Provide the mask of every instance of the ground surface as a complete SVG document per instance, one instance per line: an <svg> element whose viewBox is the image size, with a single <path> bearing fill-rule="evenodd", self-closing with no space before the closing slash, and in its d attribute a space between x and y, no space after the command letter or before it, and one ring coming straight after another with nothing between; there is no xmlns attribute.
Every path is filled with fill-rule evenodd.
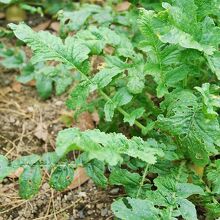
<svg viewBox="0 0 220 220"><path fill-rule="evenodd" d="M41 101L38 97L34 85L22 85L16 82L15 78L18 73L16 70L8 70L0 67L0 154L4 154L10 159L14 159L22 155L28 155L34 153L40 154L53 150L55 146L55 138L59 130L65 129L65 124L60 120L61 116L68 113L65 106L66 94L60 97L53 97L46 101ZM29 201L22 200L18 195L18 183L17 179L7 178L0 185L0 220L49 219L67 220L84 219L113 219L110 209L110 204L115 197L119 190L118 188L105 190L97 189L90 180L76 189L64 192L56 192L51 189L46 181L49 178L45 175L39 195ZM74 121L72 126L77 126L83 129L92 128L94 125L93 121L89 115L83 115L77 123Z"/></svg>

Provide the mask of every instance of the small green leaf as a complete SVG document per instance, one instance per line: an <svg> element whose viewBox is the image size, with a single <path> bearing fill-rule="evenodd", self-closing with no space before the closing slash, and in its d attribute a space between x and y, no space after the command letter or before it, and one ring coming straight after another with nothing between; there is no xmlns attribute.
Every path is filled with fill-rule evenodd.
<svg viewBox="0 0 220 220"><path fill-rule="evenodd" d="M60 164L60 165L56 167L54 171L53 171L49 182L51 187L59 191L61 191L65 189L72 183L74 176L74 171L72 166L67 164Z"/></svg>
<svg viewBox="0 0 220 220"><path fill-rule="evenodd" d="M111 121L114 114L114 110L118 107L128 104L132 99L133 97L128 91L126 88L122 88L117 91L112 99L107 102L104 108L104 110L106 118L107 121Z"/></svg>
<svg viewBox="0 0 220 220"><path fill-rule="evenodd" d="M216 160L213 166L212 163L209 168L208 166L208 171L207 176L209 181L211 182L212 186L212 192L218 194L220 194L220 160Z"/></svg>
<svg viewBox="0 0 220 220"><path fill-rule="evenodd" d="M100 89L105 87L112 81L113 77L114 77L121 73L123 71L117 68L113 67L114 68L105 68L100 71L96 74L92 80L93 83L97 85Z"/></svg>
<svg viewBox="0 0 220 220"><path fill-rule="evenodd" d="M213 73L215 73L219 81L220 79L220 52L218 51L216 52L211 56L207 56L207 59L210 67Z"/></svg>
<svg viewBox="0 0 220 220"><path fill-rule="evenodd" d="M24 65L26 61L26 57L25 52L21 50L18 48L11 48L9 49L4 46L0 47L0 56L1 60L0 61L0 65L4 66L4 67L9 69L13 68L17 68L21 69Z"/></svg>
<svg viewBox="0 0 220 220"><path fill-rule="evenodd" d="M86 173L87 171L88 176L90 176L95 183L96 184L101 187L104 188L107 186L107 179L104 174L105 172L105 168L104 163L95 159L95 160L90 161L89 163L85 165Z"/></svg>
<svg viewBox="0 0 220 220"><path fill-rule="evenodd" d="M25 167L23 173L20 175L19 180L19 195L24 199L28 199L38 193L41 183L41 170L39 165L37 164L32 167L28 166Z"/></svg>
<svg viewBox="0 0 220 220"><path fill-rule="evenodd" d="M83 81L77 85L71 93L69 98L66 103L68 108L74 110L83 106L86 105L87 98L89 94L90 90L90 82L87 81Z"/></svg>
<svg viewBox="0 0 220 220"><path fill-rule="evenodd" d="M52 80L49 78L42 75L38 75L36 79L36 87L39 95L42 99L46 99L51 95L53 87L52 84Z"/></svg>
<svg viewBox="0 0 220 220"><path fill-rule="evenodd" d="M141 108L136 109L130 113L131 114L125 116L124 118L124 122L128 122L130 126L134 125L135 120L139 118L144 114L145 110L142 106Z"/></svg>
<svg viewBox="0 0 220 220"><path fill-rule="evenodd" d="M212 94L211 93L210 89L210 85L209 83L205 83L201 86L203 87L195 87L195 89L197 89L201 94L203 98L204 105L208 114L212 115L217 116L218 114L215 110L216 107L220 108L220 97L216 95Z"/></svg>

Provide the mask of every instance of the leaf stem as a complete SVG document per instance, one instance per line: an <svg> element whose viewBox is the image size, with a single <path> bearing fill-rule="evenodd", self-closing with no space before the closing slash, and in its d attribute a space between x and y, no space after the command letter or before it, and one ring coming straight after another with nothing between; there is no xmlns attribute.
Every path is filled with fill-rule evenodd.
<svg viewBox="0 0 220 220"><path fill-rule="evenodd" d="M140 181L140 186L137 193L136 198L138 198L140 194L142 188L144 184L145 179L147 175L149 168L149 164L147 164L144 171L141 182Z"/></svg>
<svg viewBox="0 0 220 220"><path fill-rule="evenodd" d="M176 182L178 182L180 178L180 176L182 172L182 170L184 166L186 163L186 161L184 160L182 161L181 161L178 172L176 179ZM174 207L175 206L171 205L169 211L169 219L172 219L172 215ZM177 201L176 200L176 193L175 191L172 195L173 200Z"/></svg>

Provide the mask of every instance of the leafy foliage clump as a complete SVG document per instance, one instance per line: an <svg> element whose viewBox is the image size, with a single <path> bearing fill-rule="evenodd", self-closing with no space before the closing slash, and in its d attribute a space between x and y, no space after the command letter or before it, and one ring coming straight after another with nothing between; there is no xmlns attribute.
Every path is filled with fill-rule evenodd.
<svg viewBox="0 0 220 220"><path fill-rule="evenodd" d="M20 195L25 198L33 196L41 185L41 167L51 172L50 186L58 190L63 190L70 184L74 176L74 169L82 165L97 185L104 188L108 185L124 186L127 197L117 199L112 205L112 211L119 219L179 219L194 220L203 215L196 210L204 210L206 219L215 219L220 217L219 197L220 193L219 171L220 127L219 123L220 91L219 83L220 75L220 56L219 51L220 35L218 1L180 0L172 0L160 4L146 3L142 1L135 1L128 11L120 13L107 6L83 5L73 12L63 11L58 14L62 27L59 37L47 31L36 32L24 23L9 25L16 37L25 43L32 49L33 55L30 61L35 70L30 74L23 73L17 80L24 82L36 78L38 91L42 97L47 98L51 91L54 82L57 94L64 92L65 88L71 84L73 79L71 74L72 70L80 76L76 78L78 82L67 100L67 108L74 110L76 115L84 111L98 111L100 119L99 129L83 131L73 128L60 131L57 137L56 151L42 156L33 155L10 162L1 155L1 180L18 167L22 166L24 171L20 178ZM2 64L25 57L20 53L10 58L10 52L0 52L4 59ZM68 153L76 150L82 152L75 161L68 161ZM41 62L56 61L60 63L54 67L48 66L37 69ZM102 60L100 68L94 68L93 59ZM21 62L13 62L12 67L20 68ZM145 7L138 10L135 4ZM127 137L120 133L126 131ZM124 130L119 128L125 123Z"/></svg>

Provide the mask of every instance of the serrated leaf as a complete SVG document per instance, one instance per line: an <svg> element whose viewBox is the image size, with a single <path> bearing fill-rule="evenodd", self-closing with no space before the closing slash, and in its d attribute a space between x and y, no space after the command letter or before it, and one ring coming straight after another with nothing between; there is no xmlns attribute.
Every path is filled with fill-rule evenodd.
<svg viewBox="0 0 220 220"><path fill-rule="evenodd" d="M65 29L72 30L79 30L84 24L89 17L91 15L92 11L90 11L85 8L78 11L69 12L69 11L62 12L57 15L59 15L58 19L62 21L60 22L64 24L67 22L68 22L65 28Z"/></svg>
<svg viewBox="0 0 220 220"><path fill-rule="evenodd" d="M132 173L125 169L117 168L115 168L111 173L109 179L110 184L113 185L121 185L125 187L126 192L129 196L134 197L136 196L139 188L140 187L141 177L140 175L136 173Z"/></svg>
<svg viewBox="0 0 220 220"><path fill-rule="evenodd" d="M129 68L128 71L128 81L127 85L128 91L132 93L133 94L138 94L142 92L145 86L145 75L143 71L143 65L135 65L135 67L133 68Z"/></svg>
<svg viewBox="0 0 220 220"><path fill-rule="evenodd" d="M100 88L100 89L105 87L112 81L113 77L117 76L118 74L122 73L122 70L112 67L114 68L105 68L101 70L93 77L92 82L93 83L99 88Z"/></svg>
<svg viewBox="0 0 220 220"><path fill-rule="evenodd" d="M200 40L201 43L213 46L214 48L218 48L218 46L220 42L220 28L216 26L214 20L211 18L207 16L203 21L202 24L202 36Z"/></svg>
<svg viewBox="0 0 220 220"><path fill-rule="evenodd" d="M19 195L24 199L28 199L38 193L41 183L41 170L39 165L37 164L32 167L28 166L25 167L23 173L20 175L19 180Z"/></svg>
<svg viewBox="0 0 220 220"><path fill-rule="evenodd" d="M56 152L59 157L62 157L70 151L75 150L81 150L87 152L89 160L96 159L107 163L112 166L119 164L123 161L122 155L124 154L136 158L138 158L148 163L153 164L156 162L156 155L164 156L160 149L152 148L152 143L144 141L141 138L135 137L129 140L124 135L120 134L113 133L107 134L98 130L89 130L81 133L78 129L71 128L59 132L56 143Z"/></svg>
<svg viewBox="0 0 220 220"><path fill-rule="evenodd" d="M92 179L95 183L96 184L101 187L104 188L107 186L107 179L104 174L105 174L105 167L104 163L95 159L95 160L90 161L89 163L85 165L86 172L88 176L92 178Z"/></svg>
<svg viewBox="0 0 220 220"><path fill-rule="evenodd" d="M208 55L212 55L214 53L215 49L214 47L200 44L199 42L195 41L191 35L182 31L177 29L178 28L173 27L169 32L163 35L159 36L159 38L163 43L178 44L183 47L186 48L196 49L197 50L202 51Z"/></svg>
<svg viewBox="0 0 220 220"><path fill-rule="evenodd" d="M120 218L120 219L139 220L154 220L159 219L159 214L158 210L154 207L153 203L147 200L136 199L127 197L127 198L116 200L118 201L113 202L111 208L116 217Z"/></svg>
<svg viewBox="0 0 220 220"><path fill-rule="evenodd" d="M130 126L134 125L135 120L139 118L144 114L145 110L142 106L141 108L136 109L129 114L124 117L124 122L128 122Z"/></svg>
<svg viewBox="0 0 220 220"><path fill-rule="evenodd" d="M126 88L121 88L115 93L114 97L105 104L104 109L106 120L107 121L111 121L114 115L114 110L118 107L128 104L132 99L133 96L130 94Z"/></svg>
<svg viewBox="0 0 220 220"><path fill-rule="evenodd" d="M88 55L90 51L81 41L73 37L66 37L64 44L60 38L54 35L53 35L46 31L34 32L30 27L23 23L18 24L20 25L10 24L9 23L9 27L13 30L16 37L25 42L29 46L30 46L34 53L34 55L31 60L34 63L40 62L48 60L54 60L65 63L67 65L72 66L78 69L84 73L87 73L88 69L87 62L83 62L88 59Z"/></svg>
<svg viewBox="0 0 220 220"><path fill-rule="evenodd" d="M82 28L85 24L91 21L94 22L94 20L98 22L100 24L112 21L111 8L106 8L93 4L85 4L81 6L79 10L72 11L68 11L60 12L58 15L58 17L61 22L63 31L69 32L74 30L78 30Z"/></svg>
<svg viewBox="0 0 220 220"><path fill-rule="evenodd" d="M201 165L207 164L209 160L209 152L215 152L215 146L218 142L220 137L219 134L220 129L218 121L216 118L208 118L203 112L201 106L197 101L197 98L191 92L182 90L182 91L168 95L167 101L163 102L167 104L168 111L166 117L161 115L158 117L159 127L163 130L169 131L172 135L177 136L179 140L181 145L188 148L189 155L194 162Z"/></svg>
<svg viewBox="0 0 220 220"><path fill-rule="evenodd" d="M116 52L118 56L120 56L133 59L134 58L136 54L134 50L134 48L130 40L125 36L121 36L120 39L121 37L120 45L116 48Z"/></svg>
<svg viewBox="0 0 220 220"><path fill-rule="evenodd" d="M61 191L65 189L72 183L74 176L74 171L72 166L67 164L59 164L52 173L49 182L51 187L59 191Z"/></svg>
<svg viewBox="0 0 220 220"><path fill-rule="evenodd" d="M163 4L162 2L162 7L166 9L173 20L170 19L175 25L179 27L184 31L186 32L197 33L197 28L198 30L197 23L197 16L196 18L197 11L197 7L194 0L184 0L180 1L173 1L171 6L170 4L165 2ZM192 31L192 26L195 29L193 30Z"/></svg>
<svg viewBox="0 0 220 220"><path fill-rule="evenodd" d="M203 98L203 100L207 113L211 115L216 115L217 117L218 113L213 109L216 107L220 107L220 97L217 96L213 94L212 95L210 89L210 85L209 83L205 83L201 86L203 87L195 87L195 89L197 89L201 94Z"/></svg>
<svg viewBox="0 0 220 220"><path fill-rule="evenodd" d="M69 98L66 103L68 108L74 110L81 107L85 105L88 96L90 91L90 86L91 86L90 82L86 81L83 81L77 85L71 93Z"/></svg>

